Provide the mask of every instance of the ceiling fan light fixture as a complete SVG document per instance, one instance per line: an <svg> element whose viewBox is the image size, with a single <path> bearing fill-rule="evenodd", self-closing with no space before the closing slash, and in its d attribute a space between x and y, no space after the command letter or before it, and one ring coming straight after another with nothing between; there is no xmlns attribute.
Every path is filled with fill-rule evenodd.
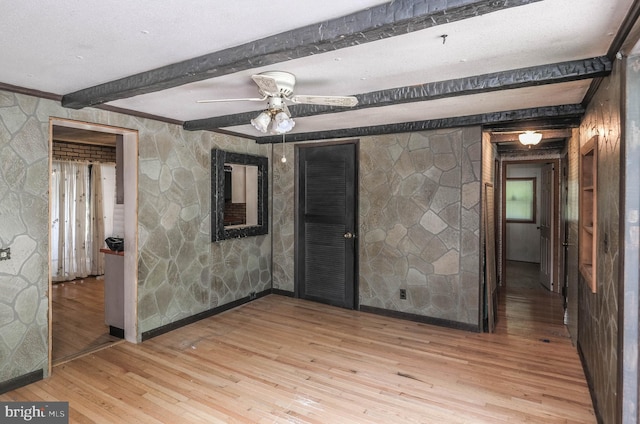
<svg viewBox="0 0 640 424"><path fill-rule="evenodd" d="M534 131L525 131L524 133L520 134L519 135L519 139L520 143L526 146L529 146L536 145L540 142L542 138L542 134Z"/></svg>
<svg viewBox="0 0 640 424"><path fill-rule="evenodd" d="M271 132L275 134L283 134L288 132L292 130L295 125L294 120L283 111L278 111L273 118L273 122Z"/></svg>
<svg viewBox="0 0 640 424"><path fill-rule="evenodd" d="M198 100L197 103L210 103L230 101L262 101L267 100L267 109L250 121L253 127L262 133L284 134L292 130L295 125L287 106L285 100L293 103L302 104L322 105L336 107L355 107L358 103L358 99L354 96L344 96L292 95L297 80L292 73L280 71L268 71L251 76L262 98L211 99L207 100Z"/></svg>
<svg viewBox="0 0 640 424"><path fill-rule="evenodd" d="M250 121L253 126L259 131L263 133L267 133L268 128L271 121L271 116L268 111L263 111L255 118Z"/></svg>

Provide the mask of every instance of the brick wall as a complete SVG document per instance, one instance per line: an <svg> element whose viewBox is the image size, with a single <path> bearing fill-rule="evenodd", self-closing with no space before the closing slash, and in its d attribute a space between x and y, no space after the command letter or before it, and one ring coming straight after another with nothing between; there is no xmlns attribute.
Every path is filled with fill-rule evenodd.
<svg viewBox="0 0 640 424"><path fill-rule="evenodd" d="M115 146L104 146L88 144L73 143L54 141L53 144L53 159L62 160L80 160L106 162L116 162L116 150Z"/></svg>
<svg viewBox="0 0 640 424"><path fill-rule="evenodd" d="M231 225L240 225L246 223L246 203L232 203L230 200L225 202L224 221L224 226Z"/></svg>

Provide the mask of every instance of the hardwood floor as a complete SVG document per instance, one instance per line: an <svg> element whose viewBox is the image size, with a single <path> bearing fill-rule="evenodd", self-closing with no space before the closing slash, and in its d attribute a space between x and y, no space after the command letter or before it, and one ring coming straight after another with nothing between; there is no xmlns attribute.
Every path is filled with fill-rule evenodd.
<svg viewBox="0 0 640 424"><path fill-rule="evenodd" d="M506 283L507 287L506 298L499 303L503 309L500 315L506 317L497 324L503 332L515 335L535 337L545 342L549 342L552 340L556 343L570 342L570 335L566 327L563 323L563 299L560 294L549 292L539 281L539 264L513 261L508 261L506 269Z"/></svg>
<svg viewBox="0 0 640 424"><path fill-rule="evenodd" d="M121 340L109 335L109 327L105 324L104 313L104 289L103 280L95 277L90 277L69 282L54 284L52 288L52 313L53 317L52 342L52 356L54 365L61 363L95 350L103 348Z"/></svg>
<svg viewBox="0 0 640 424"><path fill-rule="evenodd" d="M123 343L55 367L50 378L0 396L0 400L57 400L70 402L70 422L79 423L421 423L596 423L579 358L562 326L557 295L533 288L514 287L503 295L496 334L478 334L363 313L275 295L271 295L136 345Z"/></svg>

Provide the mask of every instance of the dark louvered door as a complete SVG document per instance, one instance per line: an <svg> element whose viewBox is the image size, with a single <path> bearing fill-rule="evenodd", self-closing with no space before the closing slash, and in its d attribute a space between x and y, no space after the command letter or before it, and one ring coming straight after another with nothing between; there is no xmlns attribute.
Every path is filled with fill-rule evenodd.
<svg viewBox="0 0 640 424"><path fill-rule="evenodd" d="M296 265L297 273L296 285L297 295L302 298L352 309L356 307L355 299L356 295L355 282L356 240L356 144L345 144L305 147L300 147L298 158L299 175L298 190L297 261Z"/></svg>

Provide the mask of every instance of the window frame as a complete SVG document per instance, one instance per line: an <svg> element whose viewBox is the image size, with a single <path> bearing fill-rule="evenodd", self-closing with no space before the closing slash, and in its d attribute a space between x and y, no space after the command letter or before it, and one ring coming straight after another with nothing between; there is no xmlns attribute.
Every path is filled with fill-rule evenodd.
<svg viewBox="0 0 640 424"><path fill-rule="evenodd" d="M508 223L527 223L532 224L536 223L537 215L536 217L537 207L537 181L536 177L507 177L505 184L505 221ZM509 199L507 195L508 190L509 182L517 182L521 182L530 181L532 186L531 219L525 219L509 218L508 213Z"/></svg>

